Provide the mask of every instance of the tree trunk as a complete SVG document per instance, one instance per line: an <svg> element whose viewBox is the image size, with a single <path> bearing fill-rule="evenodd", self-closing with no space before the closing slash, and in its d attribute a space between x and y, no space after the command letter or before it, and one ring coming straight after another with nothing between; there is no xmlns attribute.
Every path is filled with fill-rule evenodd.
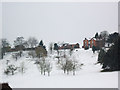
<svg viewBox="0 0 120 90"><path fill-rule="evenodd" d="M16 62L17 60L17 55L16 57Z"/></svg>
<svg viewBox="0 0 120 90"><path fill-rule="evenodd" d="M14 71L12 71L12 75L14 75Z"/></svg>
<svg viewBox="0 0 120 90"><path fill-rule="evenodd" d="M64 73L66 73L66 70L64 68Z"/></svg>
<svg viewBox="0 0 120 90"><path fill-rule="evenodd" d="M50 76L50 72L48 72L48 76Z"/></svg>
<svg viewBox="0 0 120 90"><path fill-rule="evenodd" d="M75 75L75 71L73 69L73 75Z"/></svg>
<svg viewBox="0 0 120 90"><path fill-rule="evenodd" d="M45 74L45 69L44 71L44 76Z"/></svg>
<svg viewBox="0 0 120 90"><path fill-rule="evenodd" d="M69 75L69 71L67 71L67 75Z"/></svg>
<svg viewBox="0 0 120 90"><path fill-rule="evenodd" d="M58 65L60 63L60 59L58 57Z"/></svg>
<svg viewBox="0 0 120 90"><path fill-rule="evenodd" d="M43 73L41 69L41 71L41 76Z"/></svg>
<svg viewBox="0 0 120 90"><path fill-rule="evenodd" d="M41 67L41 76L43 73L43 69Z"/></svg>
<svg viewBox="0 0 120 90"><path fill-rule="evenodd" d="M4 55L2 51L1 54L1 59L3 59Z"/></svg>

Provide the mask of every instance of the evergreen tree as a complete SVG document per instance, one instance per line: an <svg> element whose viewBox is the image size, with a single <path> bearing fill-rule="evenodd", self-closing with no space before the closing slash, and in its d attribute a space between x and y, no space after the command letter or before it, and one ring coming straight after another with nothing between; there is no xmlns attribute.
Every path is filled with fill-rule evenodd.
<svg viewBox="0 0 120 90"><path fill-rule="evenodd" d="M1 50L1 54L0 52L1 56L2 60L4 56L7 51L10 50L11 47L10 46L9 41L8 43L7 39L2 39L1 42L2 43L0 48Z"/></svg>
<svg viewBox="0 0 120 90"><path fill-rule="evenodd" d="M44 44L43 48L46 50L46 46Z"/></svg>
<svg viewBox="0 0 120 90"><path fill-rule="evenodd" d="M54 45L54 50L58 50L59 48L56 42Z"/></svg>
<svg viewBox="0 0 120 90"><path fill-rule="evenodd" d="M106 52L102 49L100 49L100 51L98 55L98 63L101 63L102 65L103 61L103 57L105 56Z"/></svg>
<svg viewBox="0 0 120 90"><path fill-rule="evenodd" d="M44 45L42 39L39 44L39 46L43 46Z"/></svg>
<svg viewBox="0 0 120 90"><path fill-rule="evenodd" d="M111 46L109 50L104 54L101 55L100 52L98 58L99 61L103 66L102 65L103 71L111 71L120 70L120 35L116 40L113 46Z"/></svg>
<svg viewBox="0 0 120 90"><path fill-rule="evenodd" d="M95 38L98 38L98 31L95 35Z"/></svg>
<svg viewBox="0 0 120 90"><path fill-rule="evenodd" d="M52 54L53 50L53 43L51 43L50 42L49 47L50 54Z"/></svg>
<svg viewBox="0 0 120 90"><path fill-rule="evenodd" d="M116 32L112 34L109 34L107 42L110 43L114 43L119 36L120 35Z"/></svg>
<svg viewBox="0 0 120 90"><path fill-rule="evenodd" d="M93 53L95 53L96 47L93 45L92 49Z"/></svg>

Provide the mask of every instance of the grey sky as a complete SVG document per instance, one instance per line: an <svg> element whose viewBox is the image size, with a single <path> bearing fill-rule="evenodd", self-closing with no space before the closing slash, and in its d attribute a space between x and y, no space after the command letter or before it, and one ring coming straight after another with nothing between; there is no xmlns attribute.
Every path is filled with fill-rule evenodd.
<svg viewBox="0 0 120 90"><path fill-rule="evenodd" d="M29 3L22 2L18 3L3 3L2 11L3 17L3 37L8 39L10 41L11 45L17 36L22 36L26 39L28 39L29 36L33 36L37 38L40 41L42 39L46 45L47 44L50 42L56 42L61 41L72 43L77 43L77 42L81 44L83 39L86 37L88 38L94 36L96 32L100 32L104 30L106 30L110 33L116 31L118 31L118 7L117 2L105 2L97 3L93 2L89 3L90 2L82 3L68 3L70 2L64 3L66 2L62 3L39 3Z"/></svg>

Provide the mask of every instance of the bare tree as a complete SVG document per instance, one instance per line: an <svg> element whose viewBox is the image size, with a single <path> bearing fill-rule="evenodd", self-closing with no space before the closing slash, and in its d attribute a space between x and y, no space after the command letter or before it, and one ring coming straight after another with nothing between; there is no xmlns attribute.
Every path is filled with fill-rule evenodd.
<svg viewBox="0 0 120 90"><path fill-rule="evenodd" d="M26 49L27 48L29 47L28 41L25 41L23 45Z"/></svg>
<svg viewBox="0 0 120 90"><path fill-rule="evenodd" d="M22 37L17 37L15 41L14 42L14 46L23 46L25 42L24 38ZM20 47L20 49L21 49L21 48Z"/></svg>
<svg viewBox="0 0 120 90"><path fill-rule="evenodd" d="M69 51L70 57L73 53L73 50L75 49L71 48Z"/></svg>
<svg viewBox="0 0 120 90"><path fill-rule="evenodd" d="M25 41L23 37L17 37L15 41L14 40L14 45L17 50L20 51L20 58L22 54L22 50L26 47L24 45Z"/></svg>
<svg viewBox="0 0 120 90"><path fill-rule="evenodd" d="M40 59L40 60L36 62L37 65L41 73L41 75L44 74L44 76L47 71L49 77L50 75L50 71L51 73L52 67L50 61L48 58L43 57L41 58Z"/></svg>
<svg viewBox="0 0 120 90"><path fill-rule="evenodd" d="M59 63L58 62L60 69L61 69L65 72L63 73L66 73L66 62L65 58L59 58L61 59Z"/></svg>
<svg viewBox="0 0 120 90"><path fill-rule="evenodd" d="M39 71L40 69L41 75L42 75L44 71L45 64L45 60L43 59L41 59L35 63L37 64ZM45 73L44 74L45 76Z"/></svg>
<svg viewBox="0 0 120 90"><path fill-rule="evenodd" d="M50 42L49 47L50 54L52 54L53 50L53 43L51 43Z"/></svg>
<svg viewBox="0 0 120 90"><path fill-rule="evenodd" d="M66 57L66 63L65 63L67 74L69 74L69 72L73 70L73 64L72 59L71 61L69 57Z"/></svg>
<svg viewBox="0 0 120 90"><path fill-rule="evenodd" d="M79 62L74 58L76 57L71 57L68 56L64 57L62 60L61 58L61 63L60 61L59 66L64 72L65 74L67 72L68 75L70 72L73 72L73 75L75 75L75 71L79 69L82 65L83 64L79 64Z"/></svg>
<svg viewBox="0 0 120 90"><path fill-rule="evenodd" d="M52 69L52 65L51 64L50 59L51 58L47 57L45 62L46 64L46 71L48 74L49 77L50 75L50 73Z"/></svg>
<svg viewBox="0 0 120 90"><path fill-rule="evenodd" d="M12 56L15 60L16 58L16 62L18 58L21 57L21 51L18 52L16 52L12 54Z"/></svg>
<svg viewBox="0 0 120 90"><path fill-rule="evenodd" d="M22 74L25 73L25 68L26 70L25 65L25 64L26 63L22 62L21 61L19 70Z"/></svg>
<svg viewBox="0 0 120 90"><path fill-rule="evenodd" d="M37 56L35 51L31 50L33 51L29 51L28 54L30 57L31 55L33 59L34 58Z"/></svg>
<svg viewBox="0 0 120 90"><path fill-rule="evenodd" d="M34 37L29 37L28 42L29 47L32 48L37 46L38 42L38 40Z"/></svg>

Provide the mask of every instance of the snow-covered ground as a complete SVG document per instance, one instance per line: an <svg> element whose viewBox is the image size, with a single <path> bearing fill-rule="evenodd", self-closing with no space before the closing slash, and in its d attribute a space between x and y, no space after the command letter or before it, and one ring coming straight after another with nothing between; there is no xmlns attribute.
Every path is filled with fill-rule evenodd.
<svg viewBox="0 0 120 90"><path fill-rule="evenodd" d="M79 59L79 62L84 64L79 71L76 71L76 75L74 76L73 77L72 73L68 75L63 73L63 71L58 68L56 64L57 60L54 58L55 54L51 55L51 59L52 67L51 75L50 76L46 75L45 76L40 74L40 72L37 67L34 60L35 59L29 58L28 59L27 52L24 52L24 56L16 61L11 57L11 53L7 54L4 59L5 60L0 60L0 66L3 66L1 67L0 68L0 83L7 82L8 82L11 87L14 88L118 88L118 73L117 71L113 72L100 72L101 68L102 67L98 64L94 64L97 62L98 53L93 54L91 49L87 50L79 49L77 51L75 50L73 54L78 61ZM10 60L10 64L11 63L17 66L20 66L21 63L24 62L25 66L26 69L24 74L19 73L21 72L14 74L16 75L10 75L8 76L3 73L5 68L6 68L6 60Z"/></svg>

